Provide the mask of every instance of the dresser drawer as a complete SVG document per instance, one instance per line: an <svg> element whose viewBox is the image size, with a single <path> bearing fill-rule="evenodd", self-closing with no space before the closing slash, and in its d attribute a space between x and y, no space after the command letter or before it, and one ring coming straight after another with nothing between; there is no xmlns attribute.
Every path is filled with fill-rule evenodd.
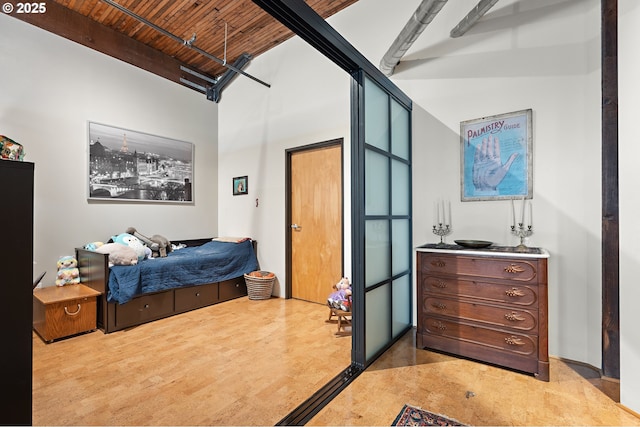
<svg viewBox="0 0 640 427"><path fill-rule="evenodd" d="M480 346L490 351L498 351L511 353L534 358L538 355L538 349L537 347L538 337L526 334L509 332L497 329L487 328L464 322L439 318L426 315L423 320L423 329L421 333L440 337L444 337ZM453 346L449 351L456 352Z"/></svg>
<svg viewBox="0 0 640 427"><path fill-rule="evenodd" d="M511 309L511 308L466 302L442 298L430 297L425 297L423 303L422 312L428 315L432 314L450 317L463 321L469 321L478 322L490 326L501 328L505 328L537 334L538 330L537 311L533 312L526 310Z"/></svg>
<svg viewBox="0 0 640 427"><path fill-rule="evenodd" d="M219 283L219 300L224 301L248 295L247 294L247 289L244 277L239 277L239 278L227 280Z"/></svg>
<svg viewBox="0 0 640 427"><path fill-rule="evenodd" d="M426 256L422 266L422 272L429 274L442 275L440 274L454 275L463 278L467 276L471 276L494 279L504 279L516 282L533 282L537 281L537 262L519 259L501 258L489 258L458 256L434 255Z"/></svg>
<svg viewBox="0 0 640 427"><path fill-rule="evenodd" d="M209 305L216 303L218 300L218 282L204 285L187 287L175 289L175 312L181 312L203 307Z"/></svg>
<svg viewBox="0 0 640 427"><path fill-rule="evenodd" d="M455 278L444 276L438 277L430 275L423 275L421 284L423 294L428 294L478 299L488 302L493 302L525 306L537 307L538 303L537 290L537 284L519 284L515 286L510 284L493 283L477 280L460 280Z"/></svg>
<svg viewBox="0 0 640 427"><path fill-rule="evenodd" d="M161 293L145 295L135 298L124 304L116 304L115 309L115 326L119 328L135 325L151 320L157 319L168 316L173 312L174 304L174 292L161 292Z"/></svg>

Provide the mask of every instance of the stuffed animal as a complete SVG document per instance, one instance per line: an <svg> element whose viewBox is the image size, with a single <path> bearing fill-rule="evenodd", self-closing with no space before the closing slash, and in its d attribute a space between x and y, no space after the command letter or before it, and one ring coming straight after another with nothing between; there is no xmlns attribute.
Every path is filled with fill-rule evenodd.
<svg viewBox="0 0 640 427"><path fill-rule="evenodd" d="M126 233L133 235L139 239L151 249L152 253L152 257L166 257L168 253L172 251L172 245L170 241L165 237L157 234L150 237L150 238L145 236L140 233L133 227L128 227Z"/></svg>
<svg viewBox="0 0 640 427"><path fill-rule="evenodd" d="M95 250L105 244L103 242L95 241L97 242L93 242L87 243L84 247L84 249L92 251L97 251Z"/></svg>
<svg viewBox="0 0 640 427"><path fill-rule="evenodd" d="M141 240L134 236L128 233L123 233L112 237L111 239L113 243L119 243L128 246L136 251L138 259L138 261L141 261L148 257L148 253L144 245Z"/></svg>
<svg viewBox="0 0 640 427"><path fill-rule="evenodd" d="M95 252L101 253L109 255L109 265L136 265L138 262L138 254L132 247L119 243L107 243L97 248Z"/></svg>
<svg viewBox="0 0 640 427"><path fill-rule="evenodd" d="M351 311L351 302L350 298L352 293L351 285L347 277L343 277L339 282L332 286L334 290L329 296L327 300L327 303L330 308L338 309L344 311Z"/></svg>
<svg viewBox="0 0 640 427"><path fill-rule="evenodd" d="M22 161L25 155L25 153L22 145L11 139L3 135L0 135L0 158L4 159Z"/></svg>
<svg viewBox="0 0 640 427"><path fill-rule="evenodd" d="M68 284L76 284L80 283L79 270L77 267L77 260L72 256L61 256L57 262L57 269L58 267L56 282L55 282L57 286L64 286Z"/></svg>

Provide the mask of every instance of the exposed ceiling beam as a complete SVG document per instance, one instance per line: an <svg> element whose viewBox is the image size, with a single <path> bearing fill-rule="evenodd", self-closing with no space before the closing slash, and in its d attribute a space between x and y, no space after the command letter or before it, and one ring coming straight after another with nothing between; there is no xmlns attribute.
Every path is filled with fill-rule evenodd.
<svg viewBox="0 0 640 427"><path fill-rule="evenodd" d="M390 47L381 60L379 68L386 76L392 76L394 69L406 52L443 7L447 0L423 0L405 26Z"/></svg>
<svg viewBox="0 0 640 427"><path fill-rule="evenodd" d="M249 78L267 87L271 87L269 84L241 70L226 62L226 59L221 59L201 49L193 44L196 40L196 33L188 40L183 39L163 28L153 23L112 0L101 0L104 2L133 18L157 31L190 49L194 50L201 55L233 71Z"/></svg>
<svg viewBox="0 0 640 427"><path fill-rule="evenodd" d="M450 37L454 38L459 37L466 33L482 16L496 4L500 0L481 0L450 32Z"/></svg>
<svg viewBox="0 0 640 427"><path fill-rule="evenodd" d="M75 42L155 74L182 85L181 78L188 78L187 74L182 72L180 67L186 65L172 57L94 21L55 2L47 2L47 14L12 14L11 16L41 28Z"/></svg>

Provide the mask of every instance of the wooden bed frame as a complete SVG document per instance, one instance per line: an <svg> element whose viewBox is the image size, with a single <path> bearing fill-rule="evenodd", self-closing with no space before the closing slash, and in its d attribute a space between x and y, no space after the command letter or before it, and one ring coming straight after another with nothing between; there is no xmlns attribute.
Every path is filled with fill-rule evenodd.
<svg viewBox="0 0 640 427"><path fill-rule="evenodd" d="M103 254L81 248L76 248L76 257L80 274L81 283L102 293L97 299L97 325L105 334L139 325L163 318L247 295L246 283L243 276L221 282L217 282L194 286L176 288L158 292L145 294L135 297L125 304L121 305L116 302L107 302L109 275L108 254ZM179 241L171 241L175 244L183 244L188 247L201 245L212 240L210 238ZM252 241L254 252L256 249L256 242Z"/></svg>

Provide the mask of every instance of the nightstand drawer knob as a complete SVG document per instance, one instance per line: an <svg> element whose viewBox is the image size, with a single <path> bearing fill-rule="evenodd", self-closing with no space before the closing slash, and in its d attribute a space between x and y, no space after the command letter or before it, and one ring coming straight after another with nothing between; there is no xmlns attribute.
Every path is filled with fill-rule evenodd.
<svg viewBox="0 0 640 427"><path fill-rule="evenodd" d="M77 304L77 310L74 312L69 312L68 308L65 305L64 310L66 314L71 316L75 316L79 314L81 310L81 305L79 304Z"/></svg>

